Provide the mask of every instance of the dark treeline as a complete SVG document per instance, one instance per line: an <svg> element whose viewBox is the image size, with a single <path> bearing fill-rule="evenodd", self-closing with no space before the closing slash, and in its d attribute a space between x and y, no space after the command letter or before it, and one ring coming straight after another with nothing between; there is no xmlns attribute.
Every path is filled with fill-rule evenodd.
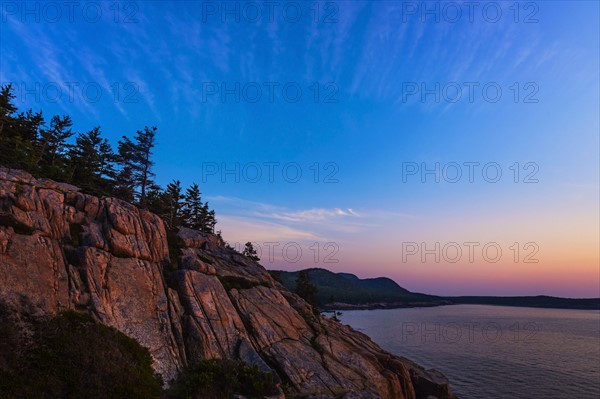
<svg viewBox="0 0 600 399"><path fill-rule="evenodd" d="M174 227L181 226L187 227L214 234L217 221L215 217L215 212L209 208L208 202L202 203L201 194L199 187L196 183L192 184L184 193L179 180L175 180L168 184L165 190L160 189L160 187L153 186L149 191L147 200L149 209L162 216L168 226Z"/></svg>
<svg viewBox="0 0 600 399"><path fill-rule="evenodd" d="M203 203L198 185L194 184L184 191L179 180L175 180L164 189L154 183L155 174L153 168L152 152L156 144L156 127L145 127L137 132L133 138L122 136L115 152L107 139L103 138L100 126L83 133L72 131L72 117L55 115L47 122L41 111L35 112L31 109L24 112L18 110L14 103L15 96L11 85L0 86L0 165L27 171L37 177L44 177L78 186L85 192L98 196L112 196L135 204L160 215L170 228L183 226L213 233L216 223L215 212L209 208L208 202Z"/></svg>

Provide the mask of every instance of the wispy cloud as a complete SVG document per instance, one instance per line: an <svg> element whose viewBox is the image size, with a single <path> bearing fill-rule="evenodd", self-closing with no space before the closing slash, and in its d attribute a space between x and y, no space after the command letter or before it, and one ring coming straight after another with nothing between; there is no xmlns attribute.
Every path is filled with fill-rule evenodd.
<svg viewBox="0 0 600 399"><path fill-rule="evenodd" d="M210 201L228 205L230 208L245 212L247 214L257 217L282 221L302 223L319 222L343 218L354 217L352 218L361 217L359 213L350 208L315 208L299 210L292 210L276 205L248 200L235 197L219 196L211 196L206 198Z"/></svg>
<svg viewBox="0 0 600 399"><path fill-rule="evenodd" d="M216 207L223 216L219 219L226 238L231 236L250 235L258 234L262 236L268 233L262 230L267 227L273 231L267 235L275 239L279 234L283 237L305 240L325 239L333 241L347 240L354 236L369 230L376 229L393 219L417 219L417 216L391 210L372 210L358 211L352 208L317 208L293 210L277 205L247 200L235 197L215 196L207 198L212 206ZM221 223L223 219L227 223Z"/></svg>
<svg viewBox="0 0 600 399"><path fill-rule="evenodd" d="M336 208L330 209L321 208L319 209L312 209L293 212L271 213L258 213L258 216L291 222L303 223L310 222L318 222L345 217L359 217L361 216L349 208L345 209Z"/></svg>
<svg viewBox="0 0 600 399"><path fill-rule="evenodd" d="M315 232L289 226L284 224L271 222L250 217L249 218L238 216L225 215L218 217L219 225L223 232L225 239L231 243L244 243L248 241L258 242L262 243L267 242L280 242L284 241L291 242L305 242L318 241L323 242L331 239Z"/></svg>

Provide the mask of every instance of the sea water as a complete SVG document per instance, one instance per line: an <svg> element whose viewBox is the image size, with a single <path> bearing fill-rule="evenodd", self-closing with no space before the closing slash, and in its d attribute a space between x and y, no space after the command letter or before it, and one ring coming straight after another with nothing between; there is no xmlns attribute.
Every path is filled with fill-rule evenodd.
<svg viewBox="0 0 600 399"><path fill-rule="evenodd" d="M462 399L572 399L600 398L600 311L526 308L478 305L453 305L428 308L377 310L343 311L341 321L368 335L385 350L410 359L427 368L435 368L447 376L455 393Z"/></svg>

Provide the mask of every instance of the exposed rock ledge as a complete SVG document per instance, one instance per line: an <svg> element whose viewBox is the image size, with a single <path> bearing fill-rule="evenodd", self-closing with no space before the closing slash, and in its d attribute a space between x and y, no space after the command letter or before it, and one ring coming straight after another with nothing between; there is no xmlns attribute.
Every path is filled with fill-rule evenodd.
<svg viewBox="0 0 600 399"><path fill-rule="evenodd" d="M15 311L35 316L47 316L68 309L88 312L100 321L136 339L151 351L156 369L167 382L191 361L209 358L238 358L272 372L289 388L288 396L323 398L453 398L446 379L434 370L426 371L410 361L385 352L364 335L326 317L313 317L311 308L301 299L273 280L263 267L231 250L224 248L218 238L188 229L180 229L177 234L178 248L170 251L163 221L156 215L114 198L98 198L80 193L76 187L43 179L36 179L22 171L0 168L0 299ZM171 267L170 255L178 267L165 279L163 269Z"/></svg>

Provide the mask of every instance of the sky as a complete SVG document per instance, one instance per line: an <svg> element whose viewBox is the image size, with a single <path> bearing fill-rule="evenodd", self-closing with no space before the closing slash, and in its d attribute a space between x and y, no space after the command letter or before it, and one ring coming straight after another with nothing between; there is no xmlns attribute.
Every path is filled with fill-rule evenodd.
<svg viewBox="0 0 600 399"><path fill-rule="evenodd" d="M154 161L159 185L178 178L185 187L196 181L215 212L224 238L235 247L252 240L266 268L292 270L315 266L365 277L388 276L411 291L443 295L550 295L572 297L600 297L599 220L600 9L597 1L479 2L345 1L304 2L164 1L0 2L0 84L13 83L20 109L42 109L45 115L70 114L81 133L99 125L112 144L146 126L158 126Z"/></svg>

